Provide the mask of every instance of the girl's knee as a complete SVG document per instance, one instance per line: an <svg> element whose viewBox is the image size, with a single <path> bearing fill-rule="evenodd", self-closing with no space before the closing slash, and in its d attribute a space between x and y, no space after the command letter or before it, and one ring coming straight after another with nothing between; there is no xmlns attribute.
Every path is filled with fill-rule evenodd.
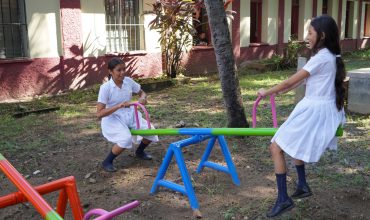
<svg viewBox="0 0 370 220"><path fill-rule="evenodd" d="M144 144L149 144L153 141L151 141L145 138L143 138L142 141Z"/></svg>
<svg viewBox="0 0 370 220"><path fill-rule="evenodd" d="M272 155L281 154L282 152L281 148L275 143L277 142L274 142L270 145L269 150L270 148L270 152Z"/></svg>

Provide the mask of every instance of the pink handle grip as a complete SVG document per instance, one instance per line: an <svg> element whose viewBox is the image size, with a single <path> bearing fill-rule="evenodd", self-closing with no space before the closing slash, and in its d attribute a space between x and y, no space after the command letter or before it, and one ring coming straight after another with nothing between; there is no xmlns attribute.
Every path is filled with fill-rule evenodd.
<svg viewBox="0 0 370 220"><path fill-rule="evenodd" d="M87 220L91 218L94 215L99 215L99 217L94 220L109 220L116 216L121 214L134 208L138 206L140 203L139 201L135 200L135 201L125 205L110 212L107 211L102 209L95 209L91 210L84 216L83 220Z"/></svg>
<svg viewBox="0 0 370 220"><path fill-rule="evenodd" d="M135 115L136 125L136 129L140 129L140 123L138 115L138 111L137 106L139 106L145 114L146 119L148 127L149 130L151 127L150 122L149 115L144 105L143 105L138 102L134 102L129 104L134 105Z"/></svg>
<svg viewBox="0 0 370 220"><path fill-rule="evenodd" d="M274 95L270 95L271 112L272 114L273 127L276 128L278 127L277 121L276 110L275 101L275 97ZM262 98L260 95L256 100L253 106L252 117L252 127L255 128L256 126L256 121L257 107L259 103Z"/></svg>

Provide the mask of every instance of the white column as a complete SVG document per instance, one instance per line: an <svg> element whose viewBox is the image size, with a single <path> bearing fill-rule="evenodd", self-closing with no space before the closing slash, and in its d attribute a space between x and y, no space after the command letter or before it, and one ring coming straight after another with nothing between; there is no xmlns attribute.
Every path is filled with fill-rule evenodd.
<svg viewBox="0 0 370 220"><path fill-rule="evenodd" d="M345 37L345 29L346 13L346 4L347 6L346 2L348 1L344 0L342 2L342 11L340 13L342 14L341 23L336 25L341 27L341 32L339 33L340 35L340 39L344 39Z"/></svg>
<svg viewBox="0 0 370 220"><path fill-rule="evenodd" d="M250 0L241 0L240 3L240 47L245 47L249 46L250 42L250 20L251 22L250 15Z"/></svg>
<svg viewBox="0 0 370 220"><path fill-rule="evenodd" d="M317 0L317 5L316 12L317 16L323 15L322 14L323 0Z"/></svg>
<svg viewBox="0 0 370 220"><path fill-rule="evenodd" d="M299 15L298 34L298 40L303 40L306 38L308 31L309 26L311 21L312 15L312 0L302 0L301 2L300 0L299 11Z"/></svg>
<svg viewBox="0 0 370 220"><path fill-rule="evenodd" d="M337 0L328 0L328 14L333 17L333 18L338 24L338 15L339 1ZM345 0L343 1L346 2Z"/></svg>
<svg viewBox="0 0 370 220"><path fill-rule="evenodd" d="M277 44L277 40L278 12L278 7L279 1L273 0L263 0L262 7L262 34L261 38L262 42L267 43L273 45L273 44Z"/></svg>
<svg viewBox="0 0 370 220"><path fill-rule="evenodd" d="M354 9L350 9L352 10L350 11L353 12L353 20L352 27L350 30L351 32L350 31L352 38L356 39L360 37L361 36L357 36L358 26L359 22L361 22L361 20L359 20L358 15L359 17L359 12L358 7L359 9L359 3L358 1L354 1L354 5L353 3ZM351 14L352 14L351 12L350 15Z"/></svg>
<svg viewBox="0 0 370 220"><path fill-rule="evenodd" d="M292 4L292 0L285 0L284 17L284 35L283 42L286 43L287 43L291 35L291 26L292 20L291 16Z"/></svg>

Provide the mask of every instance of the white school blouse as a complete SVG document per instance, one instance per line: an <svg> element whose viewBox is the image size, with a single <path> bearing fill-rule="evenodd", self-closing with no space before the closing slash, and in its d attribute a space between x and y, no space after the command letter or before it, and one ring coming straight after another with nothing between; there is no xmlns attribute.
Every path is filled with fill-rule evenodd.
<svg viewBox="0 0 370 220"><path fill-rule="evenodd" d="M103 135L108 141L115 143L119 146L123 148L131 148L133 141L135 143L141 139L131 135L130 128L136 128L136 123L134 115L134 107L132 106L129 108L121 108L116 111L110 115L102 118L101 123L101 127ZM98 102L106 105L106 108L109 108L123 102L127 102L131 101L132 95L134 93L139 93L142 87L132 79L128 77L125 77L121 89L116 85L112 79L101 85L100 88L98 98ZM147 122L139 112L140 129L148 129ZM158 136L145 136L145 138L154 142L158 141Z"/></svg>

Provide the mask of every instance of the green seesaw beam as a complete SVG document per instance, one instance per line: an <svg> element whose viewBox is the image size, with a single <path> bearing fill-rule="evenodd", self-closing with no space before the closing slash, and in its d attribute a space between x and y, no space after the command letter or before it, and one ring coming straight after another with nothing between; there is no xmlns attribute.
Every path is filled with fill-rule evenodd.
<svg viewBox="0 0 370 220"><path fill-rule="evenodd" d="M134 135L148 136L149 135L211 135L218 136L216 135L239 136L273 136L276 132L278 128L180 128L178 129L160 129L138 130L131 130L131 134ZM343 136L343 128L339 126L336 132L336 136Z"/></svg>

